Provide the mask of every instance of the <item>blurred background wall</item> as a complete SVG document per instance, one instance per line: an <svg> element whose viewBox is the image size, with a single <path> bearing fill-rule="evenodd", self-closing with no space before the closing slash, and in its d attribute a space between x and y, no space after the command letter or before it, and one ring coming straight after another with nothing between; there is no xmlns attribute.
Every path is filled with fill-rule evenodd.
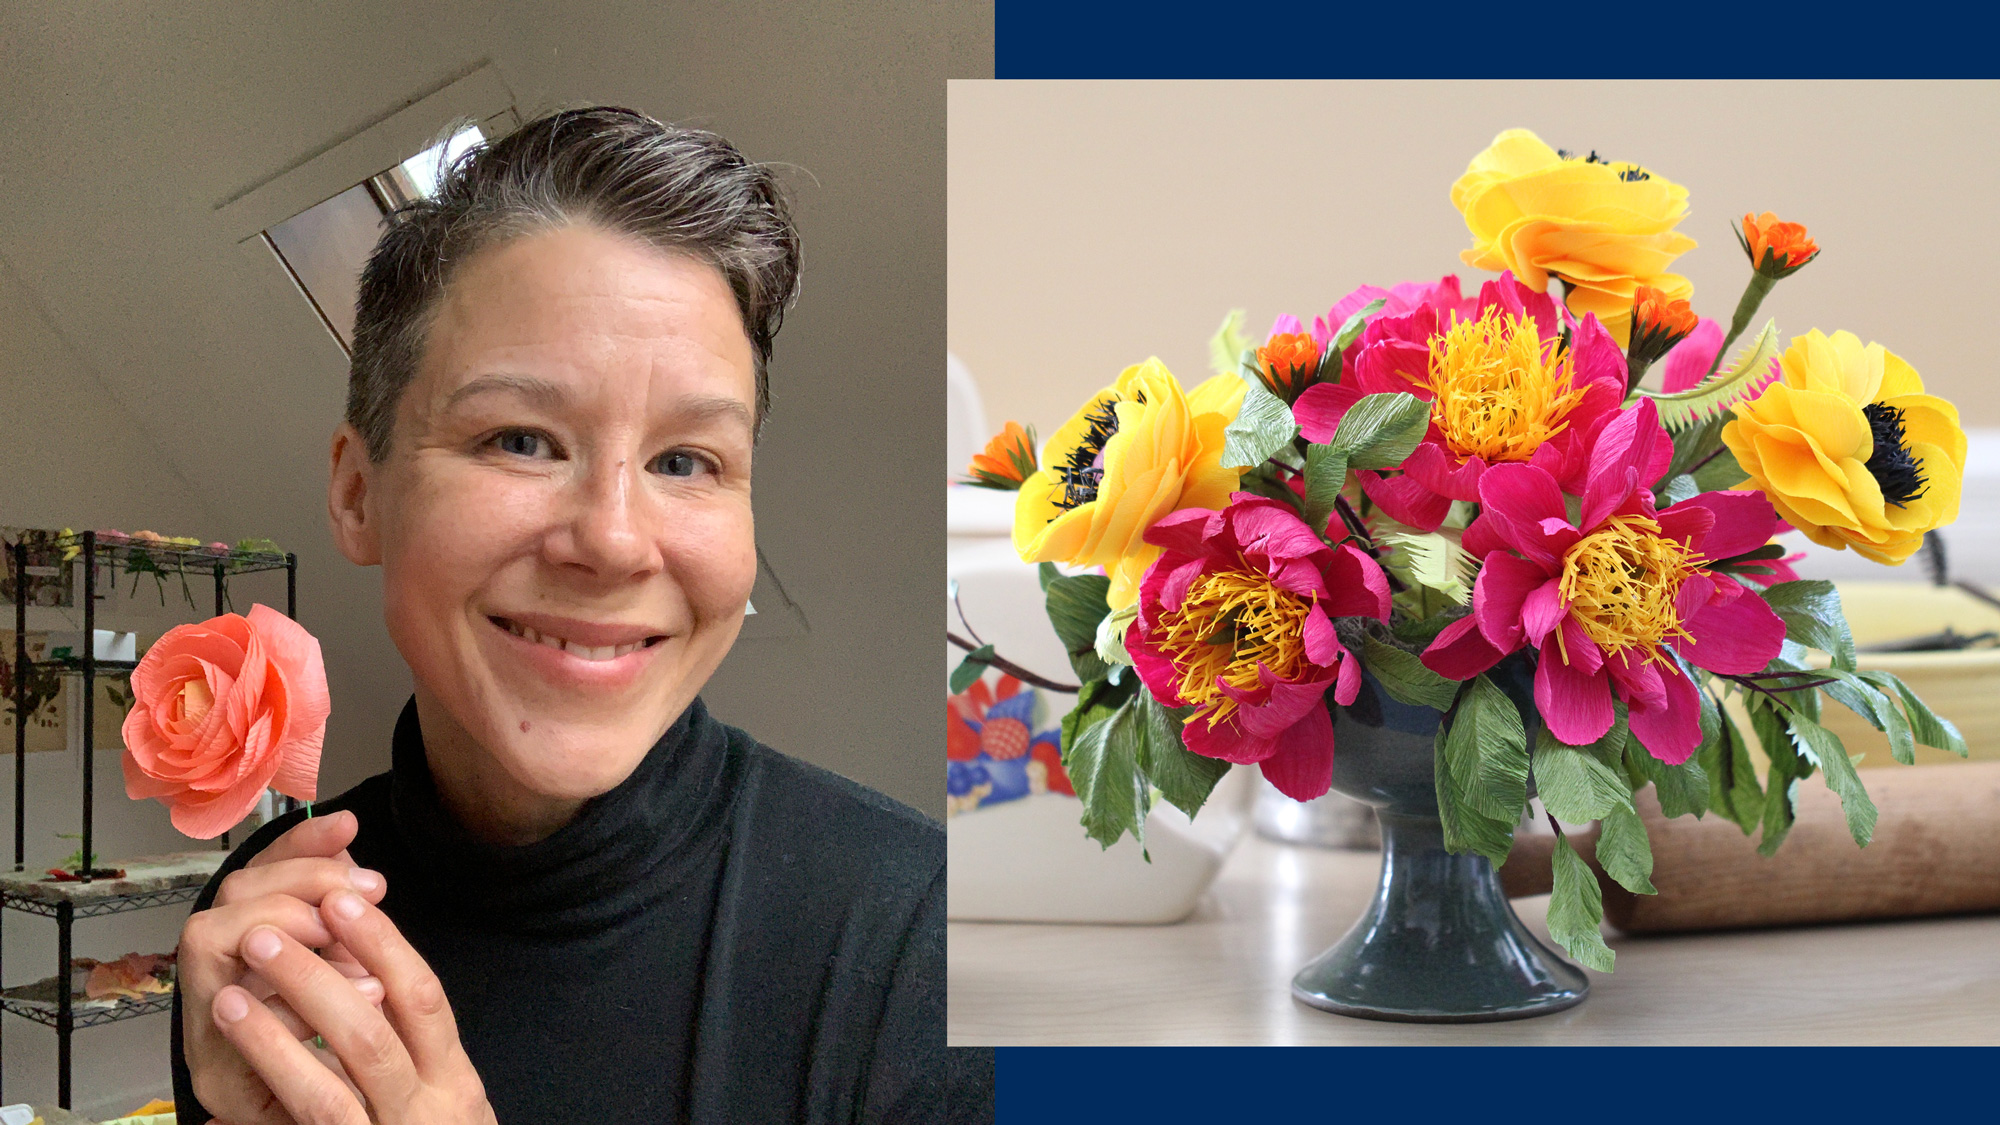
<svg viewBox="0 0 2000 1125"><path fill-rule="evenodd" d="M806 246L802 297L780 334L771 371L774 407L755 465L758 545L807 629L739 644L705 693L715 713L771 744L941 817L933 601L943 565L942 504L935 488L943 397L934 374L943 349L944 79L991 75L991 3L874 0L811 6L755 0L722 5L603 0L589 5L362 0L340 3L7 5L0 15L0 426L0 525L140 529L217 541L265 535L299 554L299 617L323 643L333 699L320 791L332 795L389 766L389 734L411 682L382 625L378 570L354 568L335 551L326 529L327 446L345 399L346 356L272 260L240 250L226 204L368 130L483 63L494 71L524 121L559 106L611 102L724 133L751 157L783 165ZM166 1087L167 1018L154 1016L78 1033L76 1108L99 1118L127 1111ZM126 800L115 747L96 758L98 852L106 859L189 847L157 804ZM28 866L50 867L76 845L53 834L76 830L79 757L47 752L29 758ZM79 923L76 954L103 958L172 948L185 910L169 908ZM6 1018L5 1100L54 1099L54 1035ZM54 926L16 914L4 920L6 984L51 972ZM164 610L150 583L99 621L152 634L194 619L171 580ZM283 605L283 579L263 585L246 578L236 595ZM12 793L12 753L0 761L0 792Z"/></svg>
<svg viewBox="0 0 2000 1125"><path fill-rule="evenodd" d="M1931 391L1955 401L1968 428L2000 427L2000 384L1986 327L2000 301L2000 211L1989 202L2000 173L2000 84L1992 82L1368 82L953 82L949 102L948 238L949 348L978 384L992 429L1008 418L1034 423L1043 438L1124 367L1157 354L1188 386L1208 376L1207 342L1229 308L1245 308L1249 330L1260 337L1281 312L1311 320L1356 286L1459 275L1469 293L1493 275L1460 263L1471 237L1449 198L1450 184L1501 129L1526 126L1552 146L1640 164L1690 189L1689 213L1677 228L1700 243L1673 266L1693 281L1695 311L1727 324L1750 270L1729 228L1750 210L1805 223L1824 251L1814 264L1778 285L1759 317L1774 317L1785 340L1816 327L1880 342L1911 362ZM1969 478L1963 516L1950 536L1955 573L2000 581L2000 514ZM1810 562L1826 575L1918 578L1920 566L1888 570L1843 554ZM1968 477L2000 480L2000 442L1975 431Z"/></svg>

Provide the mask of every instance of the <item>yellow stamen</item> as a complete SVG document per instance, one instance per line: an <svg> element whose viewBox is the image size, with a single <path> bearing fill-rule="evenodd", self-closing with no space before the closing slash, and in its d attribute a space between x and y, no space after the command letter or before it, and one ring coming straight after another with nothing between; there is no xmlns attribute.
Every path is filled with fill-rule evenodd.
<svg viewBox="0 0 2000 1125"><path fill-rule="evenodd" d="M1658 522L1640 515L1613 516L1598 530L1576 542L1565 555L1559 589L1577 626L1608 656L1629 648L1639 648L1648 659L1665 662L1659 646L1672 637L1691 639L1677 613L1676 597L1684 580L1696 569L1695 559L1680 542L1661 536ZM1565 662L1569 659L1560 628L1556 640Z"/></svg>
<svg viewBox="0 0 2000 1125"><path fill-rule="evenodd" d="M1434 394L1432 417L1443 432L1447 446L1460 457L1479 456L1489 463L1527 461L1540 446L1567 428L1567 414L1583 397L1585 388L1574 385L1573 358L1558 340L1542 341L1532 317L1517 317L1491 305L1478 320L1461 320L1430 340L1430 361L1426 385Z"/></svg>
<svg viewBox="0 0 2000 1125"><path fill-rule="evenodd" d="M1211 725L1225 720L1236 707L1236 701L1221 692L1217 678L1242 691L1259 687L1258 667L1261 662L1282 678L1295 681L1309 669L1303 638L1304 623L1317 599L1277 588L1266 575L1247 566L1242 570L1212 570L1195 578L1179 609L1163 612L1159 624L1160 647L1171 658L1181 677L1176 689L1184 701L1206 711Z"/></svg>

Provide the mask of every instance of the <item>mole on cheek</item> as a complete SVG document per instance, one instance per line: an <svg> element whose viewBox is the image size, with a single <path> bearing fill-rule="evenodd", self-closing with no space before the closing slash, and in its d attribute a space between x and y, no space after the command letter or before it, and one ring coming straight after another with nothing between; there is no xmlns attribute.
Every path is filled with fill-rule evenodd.
<svg viewBox="0 0 2000 1125"><path fill-rule="evenodd" d="M530 723L526 720L522 720L520 724L520 730L524 733L528 732L530 728Z"/></svg>

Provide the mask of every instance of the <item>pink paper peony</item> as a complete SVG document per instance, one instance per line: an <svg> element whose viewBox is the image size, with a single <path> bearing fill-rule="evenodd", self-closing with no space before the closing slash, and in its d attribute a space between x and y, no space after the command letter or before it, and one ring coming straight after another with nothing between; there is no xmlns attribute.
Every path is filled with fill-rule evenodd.
<svg viewBox="0 0 2000 1125"><path fill-rule="evenodd" d="M1240 492L1222 512L1188 509L1167 515L1146 532L1146 540L1165 549L1142 580L1138 615L1126 636L1140 678L1156 699L1170 707L1195 707L1181 734L1189 751L1236 763L1257 764L1278 790L1299 801L1321 796L1330 786L1334 735L1324 697L1330 688L1337 703L1351 703L1360 685L1361 667L1337 638L1332 619L1343 615L1387 619L1391 599L1386 576L1375 561L1350 544L1330 548L1286 504Z"/></svg>
<svg viewBox="0 0 2000 1125"><path fill-rule="evenodd" d="M134 705L121 728L126 748L123 763L128 795L134 799L154 798L169 806L174 827L190 837L212 839L242 820L267 786L296 799L312 801L330 703L319 642L293 620L260 603L247 616L228 614L170 630L151 646L131 676Z"/></svg>
<svg viewBox="0 0 2000 1125"><path fill-rule="evenodd" d="M1601 428L1593 445L1578 518L1571 520L1555 477L1537 465L1495 465L1480 481L1482 513L1464 535L1465 548L1484 560L1474 588L1473 613L1446 628L1421 657L1434 672L1459 681L1475 676L1525 645L1538 649L1535 703L1551 734L1575 746L1599 739L1615 723L1614 695L1628 705L1630 730L1655 758L1674 765L1685 761L1700 745L1698 689L1667 650L1710 672L1740 675L1761 671L1777 656L1785 637L1785 624L1752 588L1709 566L1765 547L1780 525L1772 505L1760 492L1708 492L1656 512L1648 484L1665 470L1673 448L1650 399L1644 399Z"/></svg>
<svg viewBox="0 0 2000 1125"><path fill-rule="evenodd" d="M1531 461L1574 489L1586 465L1582 454L1596 430L1615 414L1625 395L1627 372L1624 356L1593 315L1576 324L1567 347L1560 340L1568 319L1552 298L1527 288L1505 273L1482 287L1476 304L1457 297L1455 279L1415 294L1421 302L1398 315L1387 305L1362 334L1338 384L1320 384L1304 392L1293 409L1302 434L1313 443L1330 441L1347 410L1363 395L1408 392L1432 403L1432 417L1424 438L1393 476L1365 470L1357 477L1371 499L1398 521L1429 531L1440 526L1453 500L1477 501L1480 476L1493 464Z"/></svg>

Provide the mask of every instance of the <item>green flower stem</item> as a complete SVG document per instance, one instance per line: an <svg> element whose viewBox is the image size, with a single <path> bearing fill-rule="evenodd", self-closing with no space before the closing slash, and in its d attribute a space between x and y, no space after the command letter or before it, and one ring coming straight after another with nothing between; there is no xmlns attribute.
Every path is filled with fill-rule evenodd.
<svg viewBox="0 0 2000 1125"><path fill-rule="evenodd" d="M1775 279L1766 276L1760 272L1753 272L1752 277L1737 306L1729 333L1713 359L1707 374L1712 376L1729 349L1750 323L1764 299L1775 285Z"/></svg>

